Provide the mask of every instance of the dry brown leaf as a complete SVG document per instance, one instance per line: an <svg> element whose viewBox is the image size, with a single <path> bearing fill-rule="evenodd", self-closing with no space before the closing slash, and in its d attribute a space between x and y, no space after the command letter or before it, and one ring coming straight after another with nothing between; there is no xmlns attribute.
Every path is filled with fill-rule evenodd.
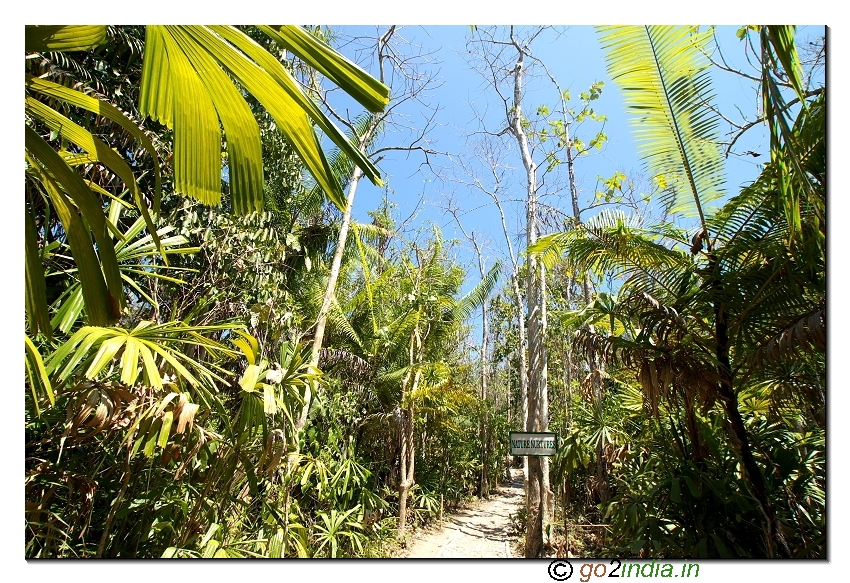
<svg viewBox="0 0 850 583"><path fill-rule="evenodd" d="M178 418L178 422L176 430L176 434L183 434L187 427L188 426L189 431L192 428L195 416L199 408L199 404L185 403L181 408Z"/></svg>

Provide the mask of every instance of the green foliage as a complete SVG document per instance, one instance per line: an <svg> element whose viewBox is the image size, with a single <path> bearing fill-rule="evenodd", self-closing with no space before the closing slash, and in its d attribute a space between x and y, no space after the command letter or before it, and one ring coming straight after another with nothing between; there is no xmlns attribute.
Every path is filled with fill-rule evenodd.
<svg viewBox="0 0 850 583"><path fill-rule="evenodd" d="M357 139L374 118L362 117L349 137L339 133L295 83L295 75L316 68L376 112L386 101L385 89L298 27L153 27L140 27L27 27L26 118L25 557L385 557L396 543L403 463L416 465L407 503L409 526L432 522L503 478L508 452L505 437L521 417L515 305L498 293L499 262L466 295L453 247L436 228L407 239L398 234L389 204L371 213L372 224L353 223L318 368L310 364L309 340L324 290L337 227L323 197L338 198L355 163L363 162ZM696 558L825 556L825 92L803 89L791 27L747 27L762 42L762 83L773 154L757 180L714 210L706 204L723 191L706 63L692 50L705 39L693 30L662 27L605 29L612 71L629 85L630 107L642 115L647 161L672 206L691 200L701 215L696 234L681 227L675 212L659 223L614 208L543 239L529 252L541 253L549 271L551 425L562 439L550 473L567 536L578 523L605 523L610 535L596 537L593 548L618 556ZM571 108L569 90L522 121L552 170L564 160L604 146L604 130L583 140L574 135L583 121L606 122L593 108L604 86L596 81ZM493 354L471 357L465 320L489 301ZM594 205L619 204L632 186L622 171L599 179ZM155 79L183 80L203 95L196 104L166 91ZM314 121L341 150L325 159L312 132ZM184 191L209 202L224 193L226 215L174 194ZM477 374L489 360L493 372L485 401ZM584 274L606 286L584 302ZM610 501L602 503L600 461L605 461ZM273 55L285 49L298 55L299 63L279 63ZM144 121L137 104L141 90L144 107L164 123ZM211 122L187 131L191 110ZM199 159L196 130L206 136Z"/></svg>
<svg viewBox="0 0 850 583"><path fill-rule="evenodd" d="M823 165L821 111L825 90L803 95L792 78L789 85L803 102L792 124L785 101L778 93L764 101L774 108L772 158L755 182L714 210L707 204L720 195L723 180L711 96L707 65L699 49L706 34L674 27L604 27L602 33L612 75L623 84L651 170L666 193L672 220L689 205L700 218L693 235L670 223L648 224L641 216L606 210L573 230L544 237L529 252L540 253L549 268L573 273L588 270L607 281L611 293L601 290L589 305L564 309L558 322L572 337L570 359L591 362L600 356L605 362L603 401L590 400L594 372L567 371L565 411L556 409L555 422L565 430L565 447L553 461L553 479L560 487L565 513L577 512L609 523L608 552L634 557L823 557L824 544L822 444L825 388L825 256L820 237ZM761 59L766 83L776 78L778 66L796 68L791 29L779 26L774 39L761 27L763 53L785 54ZM587 471L593 451L609 465L611 502L601 504L594 494L601 474ZM615 175L602 198L620 188ZM785 153L779 145L783 139L794 141Z"/></svg>
<svg viewBox="0 0 850 583"><path fill-rule="evenodd" d="M369 472L353 455L341 461L324 452L328 472L316 474L294 451L293 418L322 381L320 372L307 364L305 348L287 340L306 318L298 304L327 248L330 229L314 220L320 207L304 203L300 161L279 164L263 194L261 141L275 144L274 152L292 154L262 114L263 131L253 131L255 103L234 89L210 54L238 77L255 57L294 93L269 97L270 86L249 85L280 123L300 106L318 112L311 100L286 104L301 93L281 63L239 31L225 27L149 27L146 44L142 28L73 27L29 27L28 51L80 51L101 43L96 51L80 54L50 52L29 55L27 81L27 286L26 533L26 557L90 556L207 557L358 555L364 552L364 515L386 504L370 492ZM298 56L345 85L374 111L386 105L386 88L332 51L290 26L269 31ZM206 88L214 92L228 139L224 182L219 157L202 169L196 134L204 125L181 123L187 108L203 105ZM176 203L170 165L159 160L175 161L176 189L206 200L228 191L230 209L241 212L266 197L275 202L272 211L234 218ZM187 62L200 66L207 82L202 91L176 105L156 80L193 77ZM372 179L378 181L376 169L323 117L319 122ZM149 132L139 129L138 87L144 111L152 110L172 131L153 124ZM300 156L323 158L305 114L303 127L314 143L312 154L293 145ZM216 144L204 143L209 152L222 150L220 129L215 119ZM169 61L156 60L163 43L171 46ZM317 175L331 195L342 188ZM80 91L80 86L94 86L101 99ZM138 60L146 49L144 73Z"/></svg>
<svg viewBox="0 0 850 583"><path fill-rule="evenodd" d="M570 96L569 90L562 92L560 106L553 111L546 105L539 106L536 111L537 119L534 123L523 119L523 126L529 135L541 144L554 144L546 148L544 155L547 171L551 171L565 161L571 161L576 157L588 155L591 151L603 149L608 139L603 129L598 130L587 142L577 136L578 132L587 120L604 124L608 120L606 116L596 113L591 105L601 94L604 83L600 81L593 83L588 90L580 93L581 108L567 107Z"/></svg>
<svg viewBox="0 0 850 583"><path fill-rule="evenodd" d="M139 82L139 111L173 130L174 189L207 204L219 204L221 196L222 127L227 134L227 154L232 209L239 214L261 210L264 198L260 131L251 108L228 75L232 76L267 109L298 155L333 202L342 207L342 191L325 158L311 124L311 119L378 185L380 175L368 159L349 141L302 91L282 64L238 29L224 26L147 26L144 48L145 56ZM153 195L152 215L159 212L160 169L152 142L126 114L112 104L27 73L26 111L26 164L30 205L39 197L57 213L77 265L90 323L101 326L115 323L126 304L116 259L107 236L107 226L97 196L105 190L98 184L88 183L72 168L81 164L99 164L126 184L158 248L158 235L131 166L110 145L39 99L49 98L90 111L119 125L135 137L154 161L156 180ZM339 84L373 110L381 110L388 101L388 89L297 26L264 27L266 33ZM106 27L28 27L28 51L78 51L95 47L106 39ZM35 238L28 235L28 279L27 308L33 332L45 327L47 310L40 285L33 282L43 277L35 259ZM58 152L49 142L59 140Z"/></svg>

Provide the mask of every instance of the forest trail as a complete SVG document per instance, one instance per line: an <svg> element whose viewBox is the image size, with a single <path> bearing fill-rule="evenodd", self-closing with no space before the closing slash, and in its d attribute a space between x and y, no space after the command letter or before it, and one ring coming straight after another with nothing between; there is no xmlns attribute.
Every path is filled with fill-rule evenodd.
<svg viewBox="0 0 850 583"><path fill-rule="evenodd" d="M409 548L401 551L396 557L403 558L511 558L515 556L511 548L513 531L509 515L517 513L524 499L523 480L522 470L511 469L512 480L508 485L500 487L488 500L479 501L474 507L462 510L447 517L442 527L429 532L417 533Z"/></svg>

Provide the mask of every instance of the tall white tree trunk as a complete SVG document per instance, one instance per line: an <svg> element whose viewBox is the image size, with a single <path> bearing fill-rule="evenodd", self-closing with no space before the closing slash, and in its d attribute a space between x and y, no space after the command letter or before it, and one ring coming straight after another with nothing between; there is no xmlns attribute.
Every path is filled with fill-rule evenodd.
<svg viewBox="0 0 850 583"><path fill-rule="evenodd" d="M546 431L548 427L548 385L547 372L545 286L545 268L535 256L528 259L527 283L528 380L527 409L528 413L526 431ZM552 522L553 500L548 478L548 459L539 457L528 457L526 506L527 510L526 557L537 557L542 553L544 523ZM513 109L510 129L519 146L521 158L526 172L527 203L526 207L527 229L527 246L533 245L538 239L537 207L538 203L536 165L531 154L527 136L522 124L522 87L524 76L524 65L525 49L514 41L518 56L514 71Z"/></svg>
<svg viewBox="0 0 850 583"><path fill-rule="evenodd" d="M327 323L327 319L333 303L336 288L341 268L341 264L350 227L351 217L354 201L358 184L363 175L362 169L355 167L350 178L346 200L346 206L343 213L341 225L325 291L314 332L310 364L314 366L318 366ZM305 403L302 409L301 414L296 424L296 431L301 431L305 425L311 397L307 388L308 393L305 397Z"/></svg>
<svg viewBox="0 0 850 583"><path fill-rule="evenodd" d="M346 200L346 206L343 213L342 220L336 246L329 273L328 281L314 331L314 336L311 354L311 364L318 365L320 352L322 347L327 320L335 296L335 292L341 268L341 264L350 227L351 216L358 183L363 174L359 167L355 167L350 178Z"/></svg>

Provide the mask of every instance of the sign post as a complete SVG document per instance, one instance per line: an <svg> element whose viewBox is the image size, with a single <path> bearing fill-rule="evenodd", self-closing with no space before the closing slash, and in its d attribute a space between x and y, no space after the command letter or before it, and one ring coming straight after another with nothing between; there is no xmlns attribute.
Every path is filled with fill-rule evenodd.
<svg viewBox="0 0 850 583"><path fill-rule="evenodd" d="M558 437L556 433L544 432L517 432L511 431L509 435L510 441L510 454L516 456L552 456L556 454L558 447Z"/></svg>

